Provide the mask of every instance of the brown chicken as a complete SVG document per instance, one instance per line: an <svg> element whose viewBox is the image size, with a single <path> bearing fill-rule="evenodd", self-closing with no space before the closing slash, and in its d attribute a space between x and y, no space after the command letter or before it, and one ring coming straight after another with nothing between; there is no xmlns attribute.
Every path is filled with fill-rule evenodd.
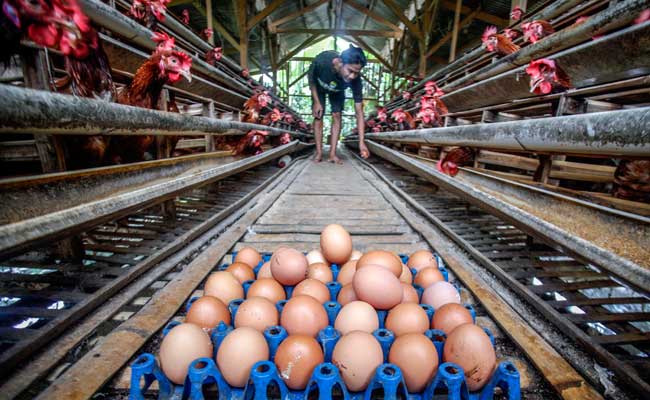
<svg viewBox="0 0 650 400"><path fill-rule="evenodd" d="M495 52L500 55L508 55L517 51L520 50L519 46L513 43L510 37L504 34L498 34L496 26L488 26L485 30L482 36L482 41L486 47L488 51Z"/></svg>
<svg viewBox="0 0 650 400"><path fill-rule="evenodd" d="M650 203L650 160L622 160L616 169L614 175L614 182L613 195L618 198L642 202Z"/></svg>
<svg viewBox="0 0 650 400"><path fill-rule="evenodd" d="M455 176L458 172L458 167L472 163L473 163L475 155L475 150L469 147L456 147L450 151L442 158L438 162L436 166L439 172L452 176Z"/></svg>
<svg viewBox="0 0 650 400"><path fill-rule="evenodd" d="M181 51L166 51L156 50L152 56L139 67L131 83L118 94L117 102L122 104L158 110L161 93L165 84L172 84L184 77L191 82L191 58ZM131 136L117 136L112 139L107 154L107 162L112 163L137 162L145 159L145 153L154 141L154 136L148 135L135 135Z"/></svg>
<svg viewBox="0 0 650 400"><path fill-rule="evenodd" d="M544 20L536 20L521 24L521 27L523 31L524 40L531 43L535 43L545 37L550 35L554 33L555 31L552 25L548 22Z"/></svg>

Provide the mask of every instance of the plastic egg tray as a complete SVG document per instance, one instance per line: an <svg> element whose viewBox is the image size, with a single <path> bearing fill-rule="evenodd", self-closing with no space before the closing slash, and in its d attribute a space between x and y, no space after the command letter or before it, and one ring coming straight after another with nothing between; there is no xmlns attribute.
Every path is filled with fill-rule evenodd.
<svg viewBox="0 0 650 400"><path fill-rule="evenodd" d="M336 366L331 363L332 352L341 334L332 326L342 306L335 300L342 285L335 281L326 284L330 291L331 301L324 304L329 320L329 326L319 332L317 339L324 351L325 362L316 367L305 390L301 391L289 390L281 378L273 361L277 348L287 336L286 330L280 326L269 327L264 332L270 351L270 360L258 362L252 367L248 383L245 388L235 388L228 385L215 364L214 360L219 347L226 335L234 328L221 322L212 332L211 337L214 347L213 358L199 358L190 364L187 377L184 385L174 385L164 374L158 365L153 354L143 353L131 364L130 400L144 400L144 394L154 381L158 381L159 391L158 400L185 399L204 400L203 388L207 385L216 384L219 400L266 399L269 388L277 394L273 397L284 400L307 399L317 392L319 400L328 400L338 398L356 400L374 398L377 390L385 400L401 398L413 400L429 399L446 394L449 400L480 400L493 399L495 387L501 388L508 400L520 399L520 376L514 364L507 362L499 363L490 381L479 392L468 392L463 369L455 364L441 362L446 336L444 332L430 328L424 333L434 344L439 356L439 367L437 373L422 393L407 393L400 367L386 362L391 346L395 339L393 332L384 328L387 311L378 310L379 328L373 334L380 344L384 355L384 363L378 367L367 389L363 392L348 392ZM233 322L239 305L245 300L237 299L228 304ZM431 322L435 310L429 305L421 304ZM163 330L163 336L181 322L172 321ZM441 260L438 256L439 265L444 277L448 281L448 274ZM263 254L263 261L255 269L256 275L263 262L270 260L270 254ZM471 305L465 305L475 322L476 313ZM281 314L287 299L275 304ZM494 346L494 337L487 328L483 328L486 333ZM193 297L186 304L187 311L198 297ZM243 282L245 294L253 281ZM332 269L335 280L339 269L334 263ZM285 286L288 299L294 287ZM423 289L414 285L420 297ZM399 255L406 264L408 256ZM221 265L218 270L226 269L227 265Z"/></svg>

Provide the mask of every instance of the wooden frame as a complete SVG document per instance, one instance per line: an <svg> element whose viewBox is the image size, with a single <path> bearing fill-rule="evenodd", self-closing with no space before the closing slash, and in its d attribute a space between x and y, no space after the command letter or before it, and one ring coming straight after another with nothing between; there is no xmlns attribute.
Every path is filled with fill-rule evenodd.
<svg viewBox="0 0 650 400"><path fill-rule="evenodd" d="M347 35L354 36L370 36L392 38L401 38L401 32L391 31L367 30L341 29L342 30L330 29L307 29L303 28L287 29L278 28L275 33L283 34L306 34L332 35L341 36Z"/></svg>

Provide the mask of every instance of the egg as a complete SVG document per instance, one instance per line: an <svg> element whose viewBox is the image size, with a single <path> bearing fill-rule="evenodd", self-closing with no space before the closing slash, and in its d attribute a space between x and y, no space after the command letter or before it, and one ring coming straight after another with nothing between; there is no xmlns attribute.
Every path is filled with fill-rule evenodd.
<svg viewBox="0 0 650 400"><path fill-rule="evenodd" d="M431 328L441 330L448 335L457 327L463 324L472 324L473 320L469 311L462 305L455 303L448 303L435 310L431 323Z"/></svg>
<svg viewBox="0 0 650 400"><path fill-rule="evenodd" d="M160 347L159 356L160 365L165 375L173 382L180 385L183 384L187 375L189 366L195 359L203 357L212 357L213 346L209 336L202 328L197 325L190 323L184 323L173 327L163 339Z"/></svg>
<svg viewBox="0 0 650 400"><path fill-rule="evenodd" d="M341 225L336 224L332 224L326 226L321 233L320 238L321 251L326 260L331 263L342 264L348 261L352 252L352 239L350 235Z"/></svg>
<svg viewBox="0 0 650 400"><path fill-rule="evenodd" d="M418 293L413 286L405 283L401 282L401 284L403 291L401 303L419 303L419 298Z"/></svg>
<svg viewBox="0 0 650 400"><path fill-rule="evenodd" d="M274 304L275 304L279 301L286 299L286 294L284 288L278 282L271 278L261 278L253 282L249 288L247 293L247 297L262 297L266 298Z"/></svg>
<svg viewBox="0 0 650 400"><path fill-rule="evenodd" d="M358 299L354 291L354 289L351 283L342 287L339 292L337 298L337 302L343 306L353 301L358 300Z"/></svg>
<svg viewBox="0 0 650 400"><path fill-rule="evenodd" d="M258 271L257 275L257 279L266 278L273 278L270 268L270 262L266 261L268 262L264 262L260 269Z"/></svg>
<svg viewBox="0 0 650 400"><path fill-rule="evenodd" d="M413 276L411 270L404 264L402 264L402 271L399 277L400 281L410 285L413 283Z"/></svg>
<svg viewBox="0 0 650 400"><path fill-rule="evenodd" d="M313 337L305 335L291 335L284 339L277 349L274 360L279 372L280 377L287 385L290 389L297 390L301 390L305 389L314 370L319 364L324 362L324 356L323 351L319 343Z"/></svg>
<svg viewBox="0 0 650 400"><path fill-rule="evenodd" d="M285 305L281 314L280 321L281 325L286 329L289 335L300 334L316 337L319 331L325 328L328 324L328 316L322 304L311 296L301 295L291 297Z"/></svg>
<svg viewBox="0 0 650 400"><path fill-rule="evenodd" d="M228 384L234 387L242 388L246 385L252 367L255 363L269 359L269 347L262 333L250 327L243 327L235 329L226 335L217 351L216 360L219 370Z"/></svg>
<svg viewBox="0 0 650 400"><path fill-rule="evenodd" d="M438 267L437 260L433 254L433 253L427 250L420 250L413 253L409 258L407 264L408 268L414 268L419 271L421 269L427 267Z"/></svg>
<svg viewBox="0 0 650 400"><path fill-rule="evenodd" d="M482 328L470 323L457 326L448 336L445 342L443 353L443 361L457 363L465 372L466 381L470 391L475 391L480 389L488 382L492 375L496 364L496 354L488 336Z"/></svg>
<svg viewBox="0 0 650 400"><path fill-rule="evenodd" d="M311 279L315 279L320 281L323 283L327 283L333 281L333 274L331 268L325 263L318 262L309 265L307 277Z"/></svg>
<svg viewBox="0 0 650 400"><path fill-rule="evenodd" d="M237 254L233 262L239 262L247 264L250 268L254 268L258 266L258 264L263 260L259 252L253 248L248 246L241 249Z"/></svg>
<svg viewBox="0 0 650 400"><path fill-rule="evenodd" d="M335 346L332 355L332 363L339 369L342 378L348 390L356 392L366 389L375 372L376 368L383 363L383 354L381 346L374 336L366 332L357 331L353 331L341 337Z"/></svg>
<svg viewBox="0 0 650 400"><path fill-rule="evenodd" d="M453 285L445 281L437 282L425 289L422 295L421 302L423 304L429 304L436 310L444 305L448 303L455 303L460 304L461 300L460 295Z"/></svg>
<svg viewBox="0 0 650 400"><path fill-rule="evenodd" d="M426 267L418 271L415 277L414 283L420 286L425 289L437 282L444 281L444 277L437 267Z"/></svg>
<svg viewBox="0 0 650 400"><path fill-rule="evenodd" d="M296 285L293 291L292 296L303 295L307 295L313 297L321 303L325 303L329 301L331 297L330 292L326 285L322 282L318 280L308 278Z"/></svg>
<svg viewBox="0 0 650 400"><path fill-rule="evenodd" d="M412 393L417 393L423 391L436 374L438 369L439 358L435 346L427 337L422 334L416 333L409 333L396 338L390 349L388 359L389 362L396 365L401 369L408 391Z"/></svg>
<svg viewBox="0 0 650 400"><path fill-rule="evenodd" d="M353 250L353 251L350 257L349 261L355 261L359 259L363 256L363 253L358 250Z"/></svg>
<svg viewBox="0 0 650 400"><path fill-rule="evenodd" d="M353 277L356 272L357 268L357 261L348 261L340 269L337 277L337 281L343 286L344 286L352 282Z"/></svg>
<svg viewBox="0 0 650 400"><path fill-rule="evenodd" d="M242 283L248 280L255 280L255 274L252 268L248 264L241 262L234 262L225 270L231 273L241 283Z"/></svg>
<svg viewBox="0 0 650 400"><path fill-rule="evenodd" d="M371 333L379 328L379 320L376 312L372 306L362 301L352 301L342 307L335 321L334 327L343 335L355 330Z"/></svg>
<svg viewBox="0 0 650 400"><path fill-rule="evenodd" d="M295 285L302 281L307 275L308 262L306 257L300 252L294 249L285 247L281 247L273 253L270 263L271 274L275 280L284 285Z"/></svg>
<svg viewBox="0 0 650 400"><path fill-rule="evenodd" d="M228 305L232 300L244 298L244 291L240 283L230 272L224 271L219 271L211 274L206 281L203 294L216 297L221 300L224 304Z"/></svg>
<svg viewBox="0 0 650 400"><path fill-rule="evenodd" d="M230 325L231 321L231 315L227 307L222 301L215 297L211 296L203 296L193 302L186 316L185 322L192 323L201 327L209 333L214 328L222 321L227 325Z"/></svg>
<svg viewBox="0 0 650 400"><path fill-rule="evenodd" d="M357 262L357 271L368 265L378 265L383 267L390 271L395 277L399 278L402 273L402 264L400 259L398 256L391 252L380 250L376 250L365 253Z"/></svg>
<svg viewBox="0 0 650 400"><path fill-rule="evenodd" d="M311 265L317 263L323 263L328 265L328 264L325 258L320 250L313 250L309 252L308 252L306 256L309 265Z"/></svg>
<svg viewBox="0 0 650 400"><path fill-rule="evenodd" d="M353 285L356 295L359 299L368 303L378 310L386 310L391 308L401 302L403 291L400 282L397 277L386 268L378 265L368 265L357 271L353 278Z"/></svg>
<svg viewBox="0 0 650 400"><path fill-rule="evenodd" d="M235 328L244 327L250 327L262 332L268 327L278 325L279 319L279 313L274 303L263 297L253 297L249 296L238 308L235 317L234 324Z"/></svg>
<svg viewBox="0 0 650 400"><path fill-rule="evenodd" d="M425 311L416 303L403 303L396 306L389 311L385 323L386 328L394 333L396 337L397 337L410 333L419 333L423 334L429 327L429 319Z"/></svg>

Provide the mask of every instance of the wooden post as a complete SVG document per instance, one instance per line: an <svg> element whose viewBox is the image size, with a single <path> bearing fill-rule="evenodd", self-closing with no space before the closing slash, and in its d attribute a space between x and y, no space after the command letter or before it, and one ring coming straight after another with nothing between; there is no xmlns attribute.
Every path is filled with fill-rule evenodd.
<svg viewBox="0 0 650 400"><path fill-rule="evenodd" d="M214 32L213 21L212 0L206 0L206 16L207 28L213 31L213 35L208 39L208 41L213 47L215 43L214 36Z"/></svg>
<svg viewBox="0 0 650 400"><path fill-rule="evenodd" d="M245 69L248 68L248 46L249 40L248 40L247 17L247 0L238 0L238 17L240 40L240 63L241 67Z"/></svg>
<svg viewBox="0 0 650 400"><path fill-rule="evenodd" d="M451 44L449 60L450 63L454 61L456 57L456 50L458 39L458 35L459 29L460 19L462 4L462 0L457 0L456 4L453 29L452 33Z"/></svg>
<svg viewBox="0 0 650 400"><path fill-rule="evenodd" d="M290 77L291 65L291 61L290 61L286 63L285 79L286 99L285 103L289 106L290 106L290 97L289 93L290 89Z"/></svg>
<svg viewBox="0 0 650 400"><path fill-rule="evenodd" d="M273 83L272 81L273 87L272 85L272 90L274 94L277 94L277 69L274 68L273 70L272 77Z"/></svg>
<svg viewBox="0 0 650 400"><path fill-rule="evenodd" d="M213 134L209 134L205 136L205 152L212 152L216 150L215 142ZM214 102L211 101L203 106L203 115L210 118L215 118L215 111Z"/></svg>

